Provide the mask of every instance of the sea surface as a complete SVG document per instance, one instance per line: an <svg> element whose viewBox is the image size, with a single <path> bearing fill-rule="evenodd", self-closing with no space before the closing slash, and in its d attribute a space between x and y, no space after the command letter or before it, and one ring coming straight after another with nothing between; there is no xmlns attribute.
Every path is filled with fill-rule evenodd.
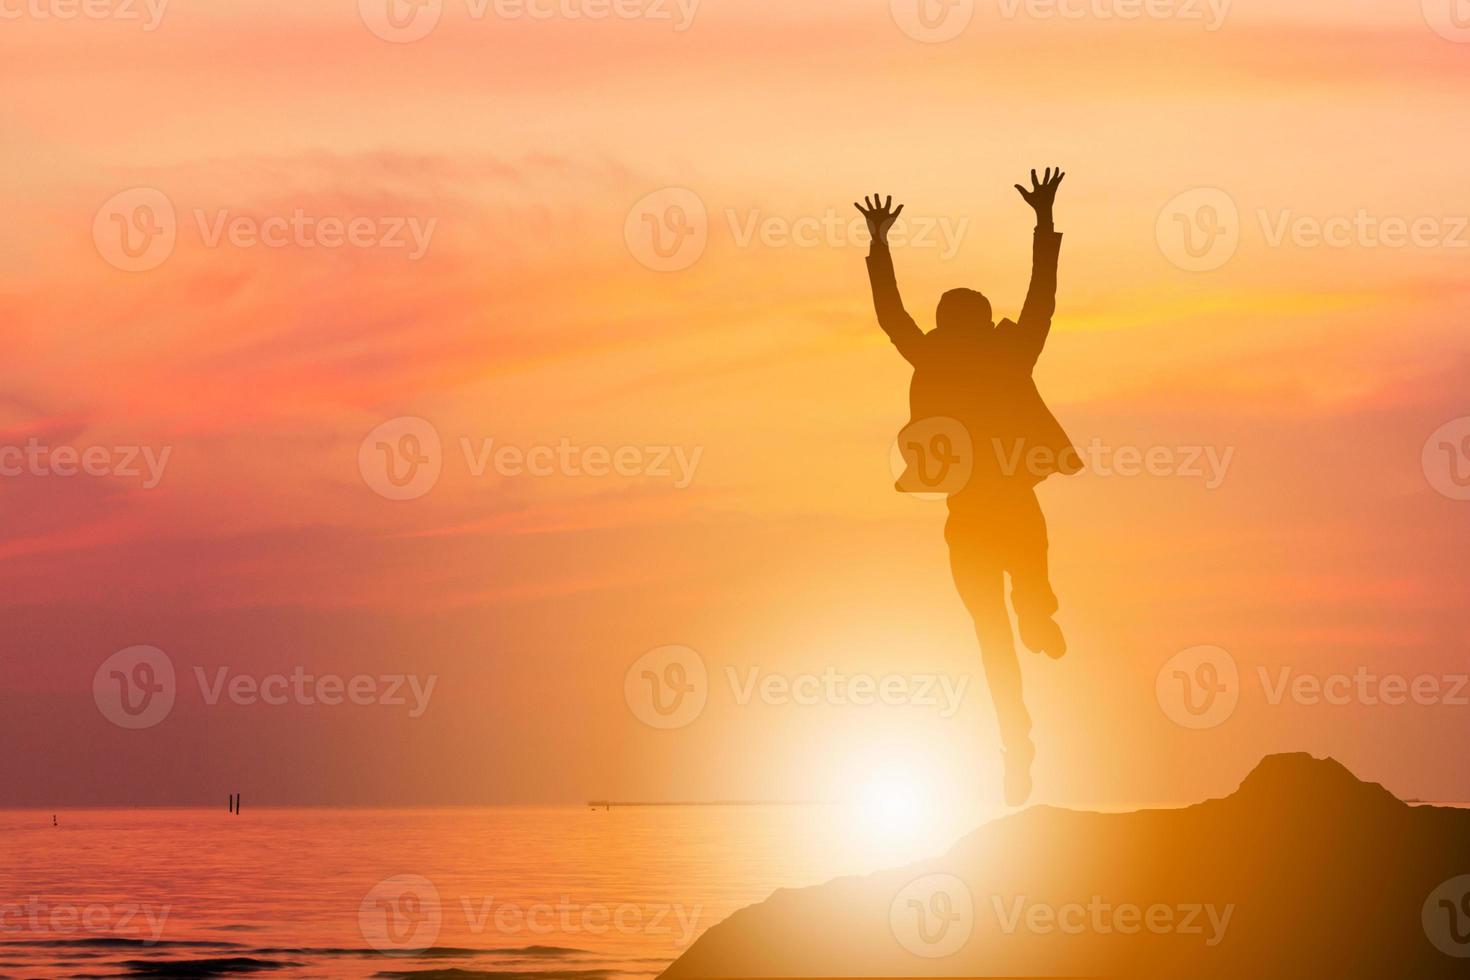
<svg viewBox="0 0 1470 980"><path fill-rule="evenodd" d="M0 977L42 977L475 978L570 980L655 976L700 934L738 908L762 900L777 888L815 884L843 874L862 874L940 853L962 828L886 826L838 806L524 807L416 809L246 809L238 815L219 809L90 809L51 814L33 810L0 810Z"/></svg>

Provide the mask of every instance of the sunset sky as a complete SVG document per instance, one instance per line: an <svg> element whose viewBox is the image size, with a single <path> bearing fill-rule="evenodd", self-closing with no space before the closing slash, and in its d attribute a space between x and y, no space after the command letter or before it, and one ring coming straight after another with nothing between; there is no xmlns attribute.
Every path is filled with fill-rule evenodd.
<svg viewBox="0 0 1470 980"><path fill-rule="evenodd" d="M22 471L0 477L1 805L214 803L236 790L261 803L450 803L733 798L846 799L886 766L983 799L994 794L998 741L970 624L948 577L941 504L894 493L889 449L907 414L908 370L873 321L854 199L892 193L917 240L893 248L907 307L926 329L944 289L972 285L1013 317L1025 293L1032 216L1012 187L1033 167L1064 166L1056 222L1064 234L1056 324L1036 375L1042 393L1078 447L1162 449L1166 473L1090 472L1041 485L1069 657L1023 659L1038 744L1037 801L1123 807L1225 794L1266 751L1327 753L1405 797L1470 800L1470 770L1450 763L1470 721L1470 687L1431 705L1274 703L1263 676L1394 674L1443 682L1467 673L1467 502L1430 435L1470 413L1470 196L1465 177L1470 40L1446 3L1250 1L1154 3L1175 16L1117 17L1129 1L1018 2L981 0L949 41L918 39L903 1L623 0L649 16L567 17L577 0L528 0L550 18L447 0L423 38L404 42L370 0L304 4L171 0L156 19L39 17L53 0L0 6L0 158L7 188L0 232L0 447L100 447L116 464L135 446L141 475ZM823 673L970 677L961 708L741 702L728 677ZM435 678L427 706L211 703L195 679L304 673ZM625 674L648 651L671 644L696 650L709 670L707 706L677 730L645 725L625 700ZM159 648L178 672L176 704L159 724L133 731L109 722L92 693L100 664L136 644ZM1155 681L1171 656L1204 644L1227 650L1241 674L1235 712L1210 729L1177 725L1160 705ZM440 441L438 482L412 499L390 500L374 486L368 433L400 418L425 419ZM487 439L495 447L602 447L626 466L475 471ZM126 270L113 215L163 198L171 210L172 251ZM359 244L253 243L247 230L294 217L363 224ZM1190 258L1174 213L1205 201L1238 239L1233 254ZM668 259L647 239L649 215L706 236ZM1217 480L1188 471L1194 457L1221 462Z"/></svg>

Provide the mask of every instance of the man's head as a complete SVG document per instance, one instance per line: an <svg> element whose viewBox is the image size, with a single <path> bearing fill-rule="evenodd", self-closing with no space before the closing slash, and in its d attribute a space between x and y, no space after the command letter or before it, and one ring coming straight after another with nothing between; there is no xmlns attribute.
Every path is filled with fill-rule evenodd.
<svg viewBox="0 0 1470 980"><path fill-rule="evenodd" d="M936 325L942 329L952 326L987 330L993 327L991 304L987 298L977 291L965 288L957 288L945 292L942 296L936 312Z"/></svg>

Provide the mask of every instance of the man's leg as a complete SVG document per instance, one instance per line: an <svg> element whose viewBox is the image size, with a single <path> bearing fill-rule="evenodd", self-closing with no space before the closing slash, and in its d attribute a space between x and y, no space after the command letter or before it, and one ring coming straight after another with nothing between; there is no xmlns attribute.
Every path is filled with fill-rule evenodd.
<svg viewBox="0 0 1470 980"><path fill-rule="evenodd" d="M973 619L1003 744L1007 750L1031 751L1031 720L1024 703L1021 673L1005 599L1004 565L985 553L986 543L963 533L952 520L945 533L949 541L952 573L961 598Z"/></svg>
<svg viewBox="0 0 1470 980"><path fill-rule="evenodd" d="M1049 581L1048 554L1049 545L1045 519L1034 493L1031 489L1016 508L1007 563L1011 577L1011 601L1016 613L1019 634L1023 643L1032 652L1044 652L1055 659L1066 654L1066 642L1059 626L1053 618L1058 608L1058 601Z"/></svg>

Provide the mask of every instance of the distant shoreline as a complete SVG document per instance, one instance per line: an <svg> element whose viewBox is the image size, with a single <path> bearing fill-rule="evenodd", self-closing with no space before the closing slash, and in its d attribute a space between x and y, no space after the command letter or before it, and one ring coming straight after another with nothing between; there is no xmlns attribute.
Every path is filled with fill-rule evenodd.
<svg viewBox="0 0 1470 980"><path fill-rule="evenodd" d="M269 810L329 810L358 811L381 810L386 811L480 809L579 809L613 807L811 807L844 805L839 801L742 800L722 801L613 801L469 803L416 803L410 804L380 803L261 803L253 808L257 812ZM58 814L113 811L218 810L229 815L226 809L210 804L192 803L105 804L89 803L68 805L14 805L0 804L0 813L41 813L47 815Z"/></svg>
<svg viewBox="0 0 1470 980"><path fill-rule="evenodd" d="M636 801L590 800L586 804L590 808L635 807L760 807L783 806L835 806L840 804L828 801L737 800L697 801Z"/></svg>

